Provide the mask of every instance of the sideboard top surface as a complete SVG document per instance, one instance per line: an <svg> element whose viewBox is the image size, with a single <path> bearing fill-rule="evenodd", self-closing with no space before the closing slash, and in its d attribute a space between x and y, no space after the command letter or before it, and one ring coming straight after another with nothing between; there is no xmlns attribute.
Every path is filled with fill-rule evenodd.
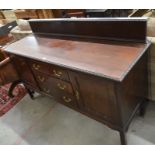
<svg viewBox="0 0 155 155"><path fill-rule="evenodd" d="M148 44L142 43L124 43L120 42L110 43L96 43L80 41L66 40L49 38L49 37L30 35L21 40L18 41L8 46L4 51L15 54L34 59L49 63L54 64L81 71L118 81L122 81L127 73L141 56L145 52L145 48L147 48Z"/></svg>

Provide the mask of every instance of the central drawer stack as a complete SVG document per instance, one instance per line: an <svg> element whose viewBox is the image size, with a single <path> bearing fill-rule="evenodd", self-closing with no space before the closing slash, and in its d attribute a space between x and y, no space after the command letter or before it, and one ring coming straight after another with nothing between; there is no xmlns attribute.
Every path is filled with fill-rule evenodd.
<svg viewBox="0 0 155 155"><path fill-rule="evenodd" d="M77 106L76 101L74 97L74 91L70 82L69 78L68 73L66 70L53 65L34 60L28 60L28 63L35 77L41 91L48 95L52 96L54 98L58 101L62 103L66 104L69 106Z"/></svg>

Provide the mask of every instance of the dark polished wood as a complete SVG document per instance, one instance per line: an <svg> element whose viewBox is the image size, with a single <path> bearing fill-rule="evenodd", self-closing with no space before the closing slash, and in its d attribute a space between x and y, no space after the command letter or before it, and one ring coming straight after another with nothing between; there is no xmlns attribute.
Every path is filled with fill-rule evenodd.
<svg viewBox="0 0 155 155"><path fill-rule="evenodd" d="M146 22L144 19L135 22L135 26L139 25L139 29L143 30L143 40L135 42L112 41L92 42L84 41L80 39L78 40L70 40L70 37L66 40L58 38L57 39L44 35L35 35L29 36L8 46L5 51L10 54L10 57L18 73L19 79L23 81L26 87L33 90L48 96L52 97L59 102L96 120L107 125L111 128L117 130L120 134L121 144L126 144L126 140L125 135L132 119L140 108L147 95L147 53L150 43L145 40L145 29L144 29ZM49 20L42 23L33 21L35 26L33 28L35 34L43 30L51 33L47 27L53 23L57 25L57 20ZM79 23L73 23L68 20L68 24L72 24L64 30L69 33L75 31L75 35L77 26L73 26ZM125 32L127 37L127 30L129 26L133 30L132 24L133 20L129 21L123 32ZM92 21L89 19L86 23L90 21L90 29L93 29ZM114 26L112 32L116 31L119 28ZM133 35L139 38L139 31ZM108 22L99 20L102 24ZM93 21L94 26L99 24ZM38 23L38 28L36 32L36 26ZM71 31L68 29L72 25ZM60 32L55 29L52 31ZM93 30L91 35L94 35ZM86 30L85 26L82 27ZM128 32L131 37L130 31ZM117 23L116 18L115 21Z"/></svg>
<svg viewBox="0 0 155 155"><path fill-rule="evenodd" d="M127 127L128 127L129 124L132 118L132 113L135 113L136 111L147 97L148 95L148 80L146 75L148 75L147 70L147 53L145 53L141 58L134 66L125 78L122 83L118 84L120 85L117 84L117 89L116 91L118 100L118 104L120 104L120 111L122 111L121 116L122 114L122 126ZM135 112L134 110L135 108Z"/></svg>
<svg viewBox="0 0 155 155"><path fill-rule="evenodd" d="M135 62L145 51L143 49L147 48L148 44L140 43L126 43L122 42L108 43L98 43L75 41L69 40L55 39L46 37L42 37L31 35L33 36L28 36L21 40L14 43L7 47L7 51L14 51L15 54L21 55L25 57L31 57L32 59L36 59L53 64L57 64L62 67L65 67L88 73L97 75L102 77L106 77L118 81L116 80L122 81ZM53 73L49 71L49 65L40 63L39 71L40 71ZM32 60L29 62L32 63L32 67L37 68L37 61L36 63Z"/></svg>
<svg viewBox="0 0 155 155"><path fill-rule="evenodd" d="M62 38L62 36L72 37L77 38L90 38L94 39L94 38L110 40L135 40L141 42L145 41L146 33L146 19L144 18L139 19L137 18L130 18L132 19L124 18L95 18L90 18L92 19L86 18L79 18L75 19L69 18L71 19L53 19L49 20L43 19L37 20L33 19L29 21L33 32L35 33L48 34Z"/></svg>
<svg viewBox="0 0 155 155"><path fill-rule="evenodd" d="M80 73L76 74L73 74L69 73L70 76L76 80L78 86L77 90L79 93L80 97L82 100L83 108L88 112L99 117L117 125L119 124L117 115L117 109L116 98L114 89L114 83L113 81L109 81L105 79L98 77Z"/></svg>

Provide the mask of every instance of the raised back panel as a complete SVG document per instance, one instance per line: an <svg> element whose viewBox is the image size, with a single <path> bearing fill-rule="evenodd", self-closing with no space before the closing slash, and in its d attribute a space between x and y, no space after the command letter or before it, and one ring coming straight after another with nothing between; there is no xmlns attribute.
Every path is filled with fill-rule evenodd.
<svg viewBox="0 0 155 155"><path fill-rule="evenodd" d="M78 40L82 38L85 39L90 39L117 40L130 41L145 42L146 38L146 23L147 19L145 18L78 18L76 19L66 18L64 19L48 19L30 20L30 25L34 34L45 34L60 38L67 37L67 39L74 38Z"/></svg>

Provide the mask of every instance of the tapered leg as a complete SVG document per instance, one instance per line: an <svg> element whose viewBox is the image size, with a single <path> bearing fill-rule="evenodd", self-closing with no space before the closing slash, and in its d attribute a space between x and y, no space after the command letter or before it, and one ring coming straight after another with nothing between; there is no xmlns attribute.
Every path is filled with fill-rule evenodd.
<svg viewBox="0 0 155 155"><path fill-rule="evenodd" d="M35 92L27 88L26 88L29 95L31 99L34 99L34 94Z"/></svg>
<svg viewBox="0 0 155 155"><path fill-rule="evenodd" d="M145 113L145 109L144 105L142 105L139 112L139 115L143 117Z"/></svg>
<svg viewBox="0 0 155 155"><path fill-rule="evenodd" d="M121 131L119 132L120 134L121 145L126 145L127 144L126 141L126 136L124 131Z"/></svg>
<svg viewBox="0 0 155 155"><path fill-rule="evenodd" d="M139 115L143 117L145 115L146 107L148 103L148 100L146 98L141 105L140 108Z"/></svg>

